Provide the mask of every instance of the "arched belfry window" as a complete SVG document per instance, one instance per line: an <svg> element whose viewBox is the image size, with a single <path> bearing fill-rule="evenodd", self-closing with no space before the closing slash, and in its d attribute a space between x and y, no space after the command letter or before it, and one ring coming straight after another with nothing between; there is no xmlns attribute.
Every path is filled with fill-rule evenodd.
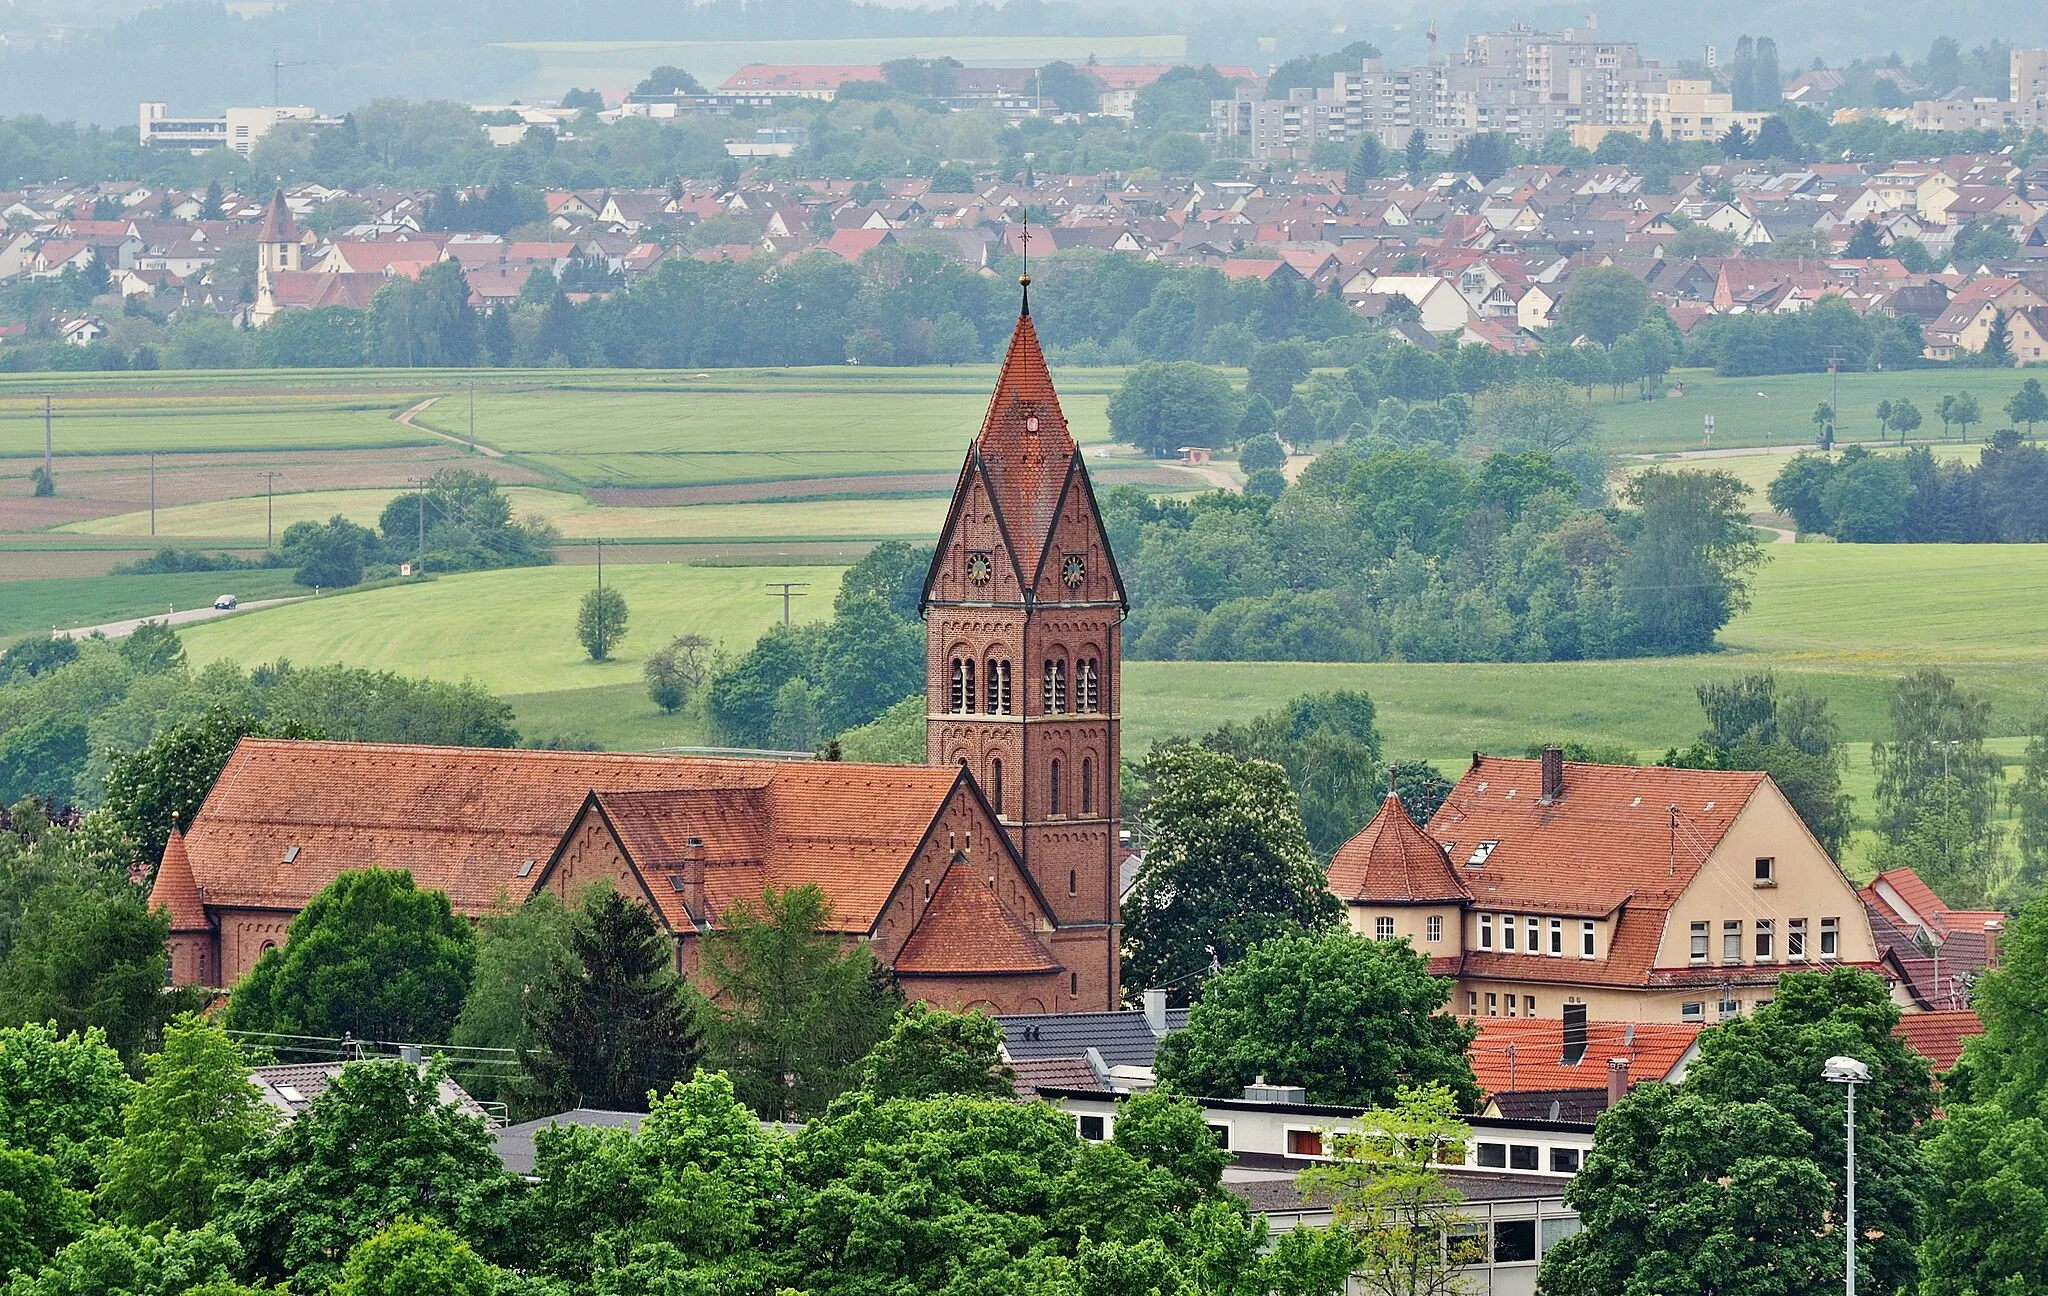
<svg viewBox="0 0 2048 1296"><path fill-rule="evenodd" d="M1078 712L1093 714L1101 711L1100 672L1097 659L1089 658L1076 662L1074 679L1076 708Z"/></svg>
<svg viewBox="0 0 2048 1296"><path fill-rule="evenodd" d="M1067 711L1067 686L1066 665L1064 661L1048 658L1043 665L1042 705L1045 714L1059 714Z"/></svg>
<svg viewBox="0 0 2048 1296"><path fill-rule="evenodd" d="M986 710L989 715L1009 715L1013 713L1011 666L1010 661L990 658L986 664Z"/></svg>

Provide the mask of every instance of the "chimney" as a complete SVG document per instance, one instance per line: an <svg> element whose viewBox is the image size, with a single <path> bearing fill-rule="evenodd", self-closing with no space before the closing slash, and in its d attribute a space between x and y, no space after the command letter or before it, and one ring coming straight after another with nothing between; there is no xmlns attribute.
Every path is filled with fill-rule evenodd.
<svg viewBox="0 0 2048 1296"><path fill-rule="evenodd" d="M1142 993L1143 1009L1148 1027L1155 1036L1162 1037L1168 1033L1167 1015L1168 1011L1168 992L1163 989L1148 989Z"/></svg>
<svg viewBox="0 0 2048 1296"><path fill-rule="evenodd" d="M1563 1007L1563 1043L1562 1062L1566 1065L1576 1066L1582 1062L1588 1047L1588 1009L1585 1003L1565 1003Z"/></svg>
<svg viewBox="0 0 2048 1296"><path fill-rule="evenodd" d="M709 919L706 912L704 844L700 836L691 836L686 839L682 854L683 900L692 917L699 920Z"/></svg>
<svg viewBox="0 0 2048 1296"><path fill-rule="evenodd" d="M1607 1108L1614 1108L1626 1095L1629 1088L1629 1061L1624 1058L1613 1058L1608 1061L1607 1094Z"/></svg>
<svg viewBox="0 0 2048 1296"><path fill-rule="evenodd" d="M1542 781L1541 804L1552 804L1560 798L1564 789L1564 763L1562 749L1554 745L1547 745L1542 749L1541 758Z"/></svg>
<svg viewBox="0 0 2048 1296"><path fill-rule="evenodd" d="M2003 924L2002 920L1986 921L1984 928L1985 948L1985 968L1998 968L2000 961L2000 946Z"/></svg>

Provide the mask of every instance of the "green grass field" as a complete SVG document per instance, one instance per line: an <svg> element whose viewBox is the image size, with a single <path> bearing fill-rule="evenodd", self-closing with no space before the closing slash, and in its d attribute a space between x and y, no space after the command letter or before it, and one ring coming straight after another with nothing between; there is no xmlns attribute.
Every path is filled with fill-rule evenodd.
<svg viewBox="0 0 2048 1296"><path fill-rule="evenodd" d="M225 657L247 667L284 657L303 665L336 662L446 680L472 679L500 696L638 683L646 655L680 634L703 633L733 651L745 651L781 614L781 601L768 597L767 580L810 581L808 596L793 600L793 620L828 617L843 567L725 567L649 564L606 566L606 583L623 593L630 613L627 634L613 661L591 663L575 639L577 604L594 583L594 571L584 566L519 569L471 574L321 599L191 627L181 632L194 665Z"/></svg>
<svg viewBox="0 0 2048 1296"><path fill-rule="evenodd" d="M596 505L580 494L512 486L504 491L517 517L541 517L556 527L566 539L673 540L928 539L943 523L947 502L943 497L872 499L829 499L798 503L757 503L638 507ZM265 534L265 499L257 496L158 510L155 533L163 541L261 541ZM336 514L373 528L390 501L408 492L367 489L306 492L275 496L273 524L278 533L296 521L323 521ZM151 534L147 511L86 520L59 528L64 533L105 537L143 537Z"/></svg>
<svg viewBox="0 0 2048 1296"><path fill-rule="evenodd" d="M1669 381L1684 384L1683 397L1640 401L1626 388L1623 401L1613 401L1607 388L1595 388L1594 406L1602 413L1609 449L1621 453L1680 451L1741 446L1808 446L1817 432L1811 420L1817 404L1831 400L1831 379L1824 373L1722 379L1705 370L1677 370ZM2018 370L1963 369L1841 374L1838 442L1878 439L1875 407L1881 399L1910 398L1924 419L1912 435L1919 440L1939 439L1944 432L1936 411L1941 395L1968 392L1977 396L1984 419L1970 432L1972 442L1988 440L1992 428L2006 426L2002 405L2029 374ZM1714 414L1717 426L1711 442L1703 440L1704 415ZM1960 429L1950 428L1949 439L1960 440Z"/></svg>
<svg viewBox="0 0 2048 1296"><path fill-rule="evenodd" d="M293 584L290 570L230 571L12 581L0 586L0 643L26 634L47 633L53 628L73 628L209 605L222 593L232 593L245 602L309 592Z"/></svg>
<svg viewBox="0 0 2048 1296"><path fill-rule="evenodd" d="M396 447L437 443L439 439L396 423L387 408L350 408L294 402L230 406L140 403L115 408L101 401L67 402L52 421L52 441L59 455L99 455L120 453L269 450L300 451ZM0 458L40 458L45 445L41 404L0 399Z"/></svg>
<svg viewBox="0 0 2048 1296"><path fill-rule="evenodd" d="M963 391L898 390L885 394L868 391L804 391L769 385L739 390L595 390L572 388L480 394L477 401L478 439L560 478L584 485L654 487L910 473L953 474L987 407L986 375ZM1106 395L1062 392L1062 406L1078 439L1088 444L1107 440ZM444 400L418 418L427 427L466 437L469 402L464 398Z"/></svg>
<svg viewBox="0 0 2048 1296"><path fill-rule="evenodd" d="M1747 506L1755 511L1767 511L1770 507L1766 494L1770 485L1791 458L1809 448L1804 446L1791 449L1745 449L1732 454L1703 458L1681 459L1672 453L1622 458L1615 465L1618 474L1632 474L1653 466L1669 469L1693 469L1718 471L1734 476L1753 490ZM1930 446L1931 453L1939 461L1953 460L1974 465L1981 456L1982 446L1974 443L1967 446L1951 442Z"/></svg>

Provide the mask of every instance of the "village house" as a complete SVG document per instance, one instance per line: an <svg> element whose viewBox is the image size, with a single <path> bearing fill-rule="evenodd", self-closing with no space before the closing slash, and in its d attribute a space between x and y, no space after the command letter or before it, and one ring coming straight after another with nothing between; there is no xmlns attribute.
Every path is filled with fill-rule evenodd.
<svg viewBox="0 0 2048 1296"><path fill-rule="evenodd" d="M1786 970L1847 965L1878 970L1879 954L1863 900L1766 774L1566 762L1554 747L1537 760L1477 756L1424 831L1391 796L1371 824L1337 851L1329 866L1329 887L1344 904L1351 929L1377 939L1407 938L1456 984L1453 1009L1469 1016L1559 1019L1576 1004L1601 1021L1702 1023L1719 1020L1766 1003Z"/></svg>

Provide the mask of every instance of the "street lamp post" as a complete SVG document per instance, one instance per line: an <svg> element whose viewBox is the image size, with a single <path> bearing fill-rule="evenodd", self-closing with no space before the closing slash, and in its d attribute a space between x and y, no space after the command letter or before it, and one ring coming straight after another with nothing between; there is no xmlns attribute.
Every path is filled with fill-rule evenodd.
<svg viewBox="0 0 2048 1296"><path fill-rule="evenodd" d="M1836 1056L1828 1059L1823 1067L1823 1076L1827 1081L1842 1084L1847 1091L1847 1147L1845 1189L1846 1200L1845 1223L1846 1247L1845 1296L1856 1296L1855 1145L1855 1090L1858 1085L1870 1083L1869 1067L1859 1060L1844 1056Z"/></svg>

